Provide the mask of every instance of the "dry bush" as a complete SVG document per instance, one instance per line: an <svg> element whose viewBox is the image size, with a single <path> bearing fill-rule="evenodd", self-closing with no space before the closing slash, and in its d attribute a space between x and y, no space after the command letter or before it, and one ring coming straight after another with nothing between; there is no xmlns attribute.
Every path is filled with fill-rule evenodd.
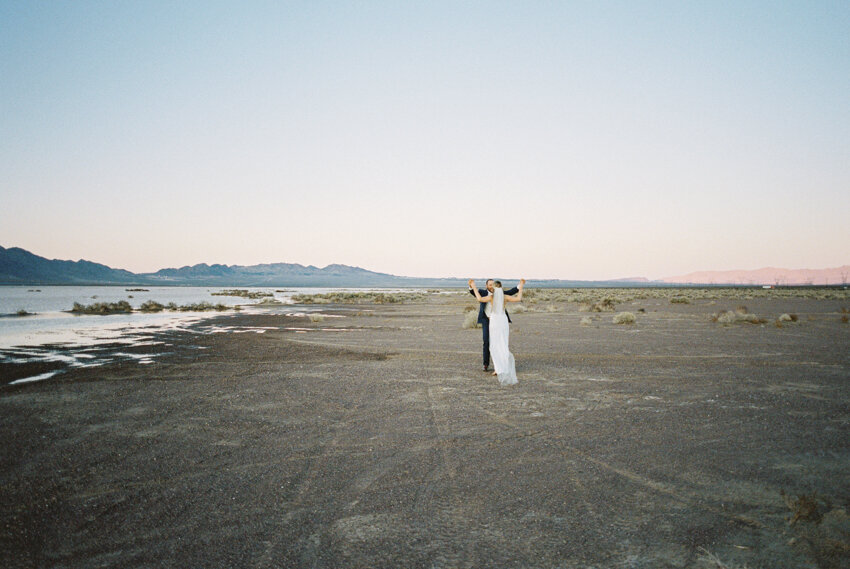
<svg viewBox="0 0 850 569"><path fill-rule="evenodd" d="M292 299L294 303L303 304L329 304L333 303L342 304L362 304L366 303L383 304L402 304L406 302L423 300L426 296L422 293L402 293L366 292L330 292L332 293L310 294L299 294L293 295Z"/></svg>
<svg viewBox="0 0 850 569"><path fill-rule="evenodd" d="M697 549L703 553L702 559L703 559L712 565L709 565L715 569L738 569L738 566L729 565L723 561L717 556L704 547L700 547ZM740 569L747 569L746 565Z"/></svg>
<svg viewBox="0 0 850 569"><path fill-rule="evenodd" d="M721 313L714 313L711 318L713 322L717 322L723 324L748 323L755 324L762 324L768 321L764 318L760 318L756 315L737 310L735 311L728 311Z"/></svg>
<svg viewBox="0 0 850 569"><path fill-rule="evenodd" d="M605 298L599 301L591 303L587 302L582 303L579 307L579 311L584 312L615 312L615 304L612 298Z"/></svg>
<svg viewBox="0 0 850 569"><path fill-rule="evenodd" d="M74 302L73 307L70 312L84 314L95 314L104 315L122 313L129 313L133 311L131 305L126 301L122 300L115 303L105 303L101 302L88 305L81 305L80 303Z"/></svg>
<svg viewBox="0 0 850 569"><path fill-rule="evenodd" d="M519 303L518 303L511 307L511 312L518 313L523 313L527 311L528 309L523 304Z"/></svg>
<svg viewBox="0 0 850 569"><path fill-rule="evenodd" d="M630 312L623 312L615 315L612 320L614 324L633 324L636 322L636 318L634 314Z"/></svg>
<svg viewBox="0 0 850 569"><path fill-rule="evenodd" d="M153 300L149 300L141 305L139 309L142 312L159 312L164 310L165 306Z"/></svg>
<svg viewBox="0 0 850 569"><path fill-rule="evenodd" d="M591 317L586 316L581 318L580 323L581 326L587 326L592 325L593 321Z"/></svg>
<svg viewBox="0 0 850 569"><path fill-rule="evenodd" d="M211 293L212 296L229 296L246 298L251 299L257 299L267 297L272 297L274 293L262 291L250 291L246 289L227 289Z"/></svg>
<svg viewBox="0 0 850 569"><path fill-rule="evenodd" d="M316 313L312 313L308 315L308 317L312 323L316 323L324 321L324 315Z"/></svg>
<svg viewBox="0 0 850 569"><path fill-rule="evenodd" d="M846 314L842 316L840 321L845 324L849 322L850 322L850 319Z"/></svg>
<svg viewBox="0 0 850 569"><path fill-rule="evenodd" d="M796 314L793 314L783 313L776 319L780 322L795 322L799 319L798 318Z"/></svg>
<svg viewBox="0 0 850 569"><path fill-rule="evenodd" d="M817 523L822 519L821 505L825 506L825 509L831 509L831 505L820 499L816 493L810 495L802 494L794 498L785 493L783 489L779 491L787 507L791 510L792 515L789 519L789 525L793 525L802 520Z"/></svg>
<svg viewBox="0 0 850 569"><path fill-rule="evenodd" d="M682 296L678 296L670 299L670 303L675 304L690 304L690 300L686 297Z"/></svg>
<svg viewBox="0 0 850 569"><path fill-rule="evenodd" d="M474 310L468 311L465 315L462 327L464 329L474 329L482 327L477 323L478 315L478 311Z"/></svg>

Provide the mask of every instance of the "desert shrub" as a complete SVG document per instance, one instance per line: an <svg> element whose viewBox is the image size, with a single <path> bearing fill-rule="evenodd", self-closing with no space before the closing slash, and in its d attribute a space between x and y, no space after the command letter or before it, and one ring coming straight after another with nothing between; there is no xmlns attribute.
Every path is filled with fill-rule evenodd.
<svg viewBox="0 0 850 569"><path fill-rule="evenodd" d="M70 312L81 314L91 314L104 315L122 313L129 313L133 311L132 307L127 301L124 300L113 303L107 303L101 302L88 305L83 305L75 301Z"/></svg>
<svg viewBox="0 0 850 569"><path fill-rule="evenodd" d="M19 309L16 313L17 316L24 316L33 315L24 309Z"/></svg>
<svg viewBox="0 0 850 569"><path fill-rule="evenodd" d="M605 298L596 302L584 302L580 304L579 311L586 312L611 312L615 311L615 304L612 298Z"/></svg>
<svg viewBox="0 0 850 569"><path fill-rule="evenodd" d="M264 297L258 302L253 305L282 305L283 302L273 297Z"/></svg>
<svg viewBox="0 0 850 569"><path fill-rule="evenodd" d="M735 312L742 315L748 313L748 311L747 307L743 305L739 305L735 310Z"/></svg>
<svg viewBox="0 0 850 569"><path fill-rule="evenodd" d="M842 316L840 320L841 322L847 324L850 320L846 314Z"/></svg>
<svg viewBox="0 0 850 569"><path fill-rule="evenodd" d="M634 314L630 312L624 312L615 314L612 320L614 324L633 324L636 322L636 318Z"/></svg>
<svg viewBox="0 0 850 569"><path fill-rule="evenodd" d="M593 321L591 317L585 316L580 319L580 325L583 326L587 326L591 325Z"/></svg>
<svg viewBox="0 0 850 569"><path fill-rule="evenodd" d="M372 292L330 292L332 293L310 294L297 294L292 297L293 302L301 304L328 304L332 303L341 304L362 304L366 303L383 304L391 304L398 303L402 304L409 301L415 301L423 299L425 295L421 293L394 293Z"/></svg>
<svg viewBox="0 0 850 569"><path fill-rule="evenodd" d="M724 324L747 323L758 324L762 324L766 322L766 320L757 316L757 315L735 310L737 311L728 311L721 313L712 315L712 321Z"/></svg>
<svg viewBox="0 0 850 569"><path fill-rule="evenodd" d="M324 315L316 313L313 313L308 315L310 321L316 323L324 321Z"/></svg>
<svg viewBox="0 0 850 569"><path fill-rule="evenodd" d="M690 304L690 300L686 297L682 296L676 296L678 297L673 297L670 299L670 303L677 304Z"/></svg>
<svg viewBox="0 0 850 569"><path fill-rule="evenodd" d="M477 321L478 317L478 311L474 310L465 313L465 315L462 327L465 329L473 329L480 328L480 323L479 325Z"/></svg>
<svg viewBox="0 0 850 569"><path fill-rule="evenodd" d="M780 494L792 515L788 520L790 525L795 525L798 521L802 521L820 522L823 516L822 510L831 508L830 504L822 499L815 493L810 495L802 494L794 498L784 492L784 490L780 490Z"/></svg>
<svg viewBox="0 0 850 569"><path fill-rule="evenodd" d="M164 310L165 306L153 300L149 300L141 305L139 309L142 312L159 312Z"/></svg>
<svg viewBox="0 0 850 569"><path fill-rule="evenodd" d="M776 319L780 322L796 322L798 319L797 315L787 314L788 313L783 313Z"/></svg>
<svg viewBox="0 0 850 569"><path fill-rule="evenodd" d="M196 303L178 306L176 310L183 312L194 312L217 311L225 311L229 309L229 307L221 303L213 305L213 304L206 302L199 302L201 303Z"/></svg>
<svg viewBox="0 0 850 569"><path fill-rule="evenodd" d="M272 297L274 293L258 291L250 291L246 289L227 289L211 293L212 296L231 296L251 299L255 299L267 297Z"/></svg>
<svg viewBox="0 0 850 569"><path fill-rule="evenodd" d="M510 311L516 313L523 313L527 311L528 309L523 304L519 303L516 304L512 306L511 305Z"/></svg>

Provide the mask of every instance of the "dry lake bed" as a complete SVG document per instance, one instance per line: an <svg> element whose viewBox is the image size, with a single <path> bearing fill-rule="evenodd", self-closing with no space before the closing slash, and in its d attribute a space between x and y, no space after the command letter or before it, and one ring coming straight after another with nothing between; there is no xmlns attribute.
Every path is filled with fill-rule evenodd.
<svg viewBox="0 0 850 569"><path fill-rule="evenodd" d="M293 315L271 306L266 313L220 315L130 349L132 356L97 367L70 369L44 381L8 385L22 370L20 363L0 363L0 536L0 566L7 568L175 567L648 568L850 568L850 330L845 299L778 297L693 299L687 304L661 297L615 299L616 311L635 314L635 324L614 325L612 312L585 312L578 302L542 299L512 318L511 339L520 384L505 389L481 369L481 331L462 328L468 295L434 294L400 304L322 305L325 318ZM742 306L764 322L722 324L710 316Z"/></svg>

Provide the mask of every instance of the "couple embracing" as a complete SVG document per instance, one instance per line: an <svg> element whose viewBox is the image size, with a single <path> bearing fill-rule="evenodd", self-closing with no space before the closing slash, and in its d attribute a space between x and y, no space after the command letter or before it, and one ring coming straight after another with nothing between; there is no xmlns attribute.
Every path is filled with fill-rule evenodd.
<svg viewBox="0 0 850 569"><path fill-rule="evenodd" d="M505 302L520 302L522 298L522 293L526 280L522 279L517 287L503 291L501 282L489 278L486 282L486 289L477 289L474 280L470 278L468 282L470 294L474 295L480 304L478 323L482 324L483 348L483 368L485 372L489 370L489 363L492 356L495 372L501 385L510 385L518 383L516 375L514 357L509 349L509 327L510 319L505 309Z"/></svg>

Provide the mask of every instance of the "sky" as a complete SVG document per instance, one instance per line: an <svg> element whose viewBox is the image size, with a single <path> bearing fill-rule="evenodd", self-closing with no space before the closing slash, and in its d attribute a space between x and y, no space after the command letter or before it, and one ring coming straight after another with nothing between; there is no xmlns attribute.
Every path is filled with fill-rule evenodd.
<svg viewBox="0 0 850 569"><path fill-rule="evenodd" d="M712 1L414 2L0 1L0 245L21 247L48 258L87 259L140 273L204 262L247 265L259 263L346 264L399 275L439 277L487 276L592 280L628 277L664 278L699 270L836 267L850 260L850 1Z"/></svg>

